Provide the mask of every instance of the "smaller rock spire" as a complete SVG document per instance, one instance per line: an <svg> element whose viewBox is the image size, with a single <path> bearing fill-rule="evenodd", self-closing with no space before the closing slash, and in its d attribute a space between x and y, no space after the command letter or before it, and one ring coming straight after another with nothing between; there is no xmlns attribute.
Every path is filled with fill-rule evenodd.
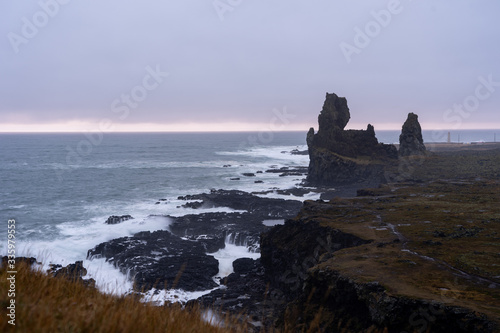
<svg viewBox="0 0 500 333"><path fill-rule="evenodd" d="M399 138L400 145L399 150L399 156L422 155L426 155L426 148L423 142L422 133L421 127L418 121L418 115L413 113L409 113L407 119L403 125L401 134Z"/></svg>

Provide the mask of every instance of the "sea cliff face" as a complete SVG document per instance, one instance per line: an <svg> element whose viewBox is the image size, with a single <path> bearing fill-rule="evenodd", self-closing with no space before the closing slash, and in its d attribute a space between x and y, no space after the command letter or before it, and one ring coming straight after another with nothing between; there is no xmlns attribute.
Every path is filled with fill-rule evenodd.
<svg viewBox="0 0 500 333"><path fill-rule="evenodd" d="M337 229L323 223L330 218L339 219L339 213L348 219L351 214L358 218L352 211L343 212L336 203L306 202L297 219L289 220L282 226L278 226L262 235L261 246L262 256L261 261L271 288L278 290L286 302L277 325L284 323L295 330L317 330L327 332L339 332L343 330L358 332L369 330L376 332L387 329L391 332L424 332L428 329L433 332L494 332L496 325L485 314L454 304L450 300L429 295L423 291L419 298L413 293L393 290L390 279L380 279L385 273L392 278L395 285L406 284L405 277L397 276L396 271L400 274L417 274L414 270L428 270L424 275L432 272L427 263L412 257L403 251L403 244L396 235L387 239L364 237L347 232L351 228L368 228L361 223ZM359 215L367 214L365 207L357 205ZM372 261L365 267L358 264L363 261ZM402 266L406 266L407 272L401 272Z"/></svg>
<svg viewBox="0 0 500 333"><path fill-rule="evenodd" d="M345 98L332 94L327 93L323 108L318 118L319 128L317 134L312 127L307 134L307 141L310 159L307 181L310 185L319 186L328 186L361 182L381 181L383 174L384 165L391 161L397 160L397 149L392 145L387 145L379 143L375 136L374 127L369 124L366 130L344 130L350 118L350 112Z"/></svg>
<svg viewBox="0 0 500 333"><path fill-rule="evenodd" d="M499 208L497 204L500 191L498 176L499 150L427 154L421 159L417 159L414 172L398 182L385 184L376 188L359 190L356 198L335 198L329 201L306 201L297 216L261 235L261 260L269 286L281 307L279 318L275 323L281 328L292 331L355 332L498 332L500 319L500 269L497 264L500 239Z"/></svg>

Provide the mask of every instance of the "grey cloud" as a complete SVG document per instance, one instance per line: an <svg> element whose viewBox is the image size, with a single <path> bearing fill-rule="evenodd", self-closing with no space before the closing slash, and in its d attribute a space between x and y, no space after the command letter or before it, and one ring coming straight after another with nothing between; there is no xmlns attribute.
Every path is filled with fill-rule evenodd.
<svg viewBox="0 0 500 333"><path fill-rule="evenodd" d="M356 122L381 124L403 118L408 109L418 113L423 122L442 123L444 111L474 92L479 77L491 74L500 82L500 69L496 63L500 56L498 11L500 6L497 1L417 1L401 0L402 9L359 54L354 54L351 63L347 62L339 46L342 42L353 44L355 26L363 29L373 18L371 12L386 9L390 1L301 1L261 2L243 1L231 11L226 12L222 22L210 1L152 1L144 2L110 0L97 2L69 2L26 44L19 45L19 54L14 52L7 36L9 32L21 33L22 17L30 19L41 7L35 2L5 2L0 5L0 98L0 121L46 122L76 119L97 119L110 115L112 102L141 82L147 66L159 65L171 75L131 113L125 122L157 122L216 121L268 122L273 108L286 107L297 115L293 122L314 125L326 91L334 92L347 97ZM500 124L500 90L479 105L481 106L463 122Z"/></svg>

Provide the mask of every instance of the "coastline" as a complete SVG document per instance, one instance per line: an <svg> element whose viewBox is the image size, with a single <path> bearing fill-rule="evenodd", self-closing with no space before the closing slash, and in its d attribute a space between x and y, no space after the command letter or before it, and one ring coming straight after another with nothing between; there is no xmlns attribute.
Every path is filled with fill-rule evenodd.
<svg viewBox="0 0 500 333"><path fill-rule="evenodd" d="M439 197L439 191L450 192L444 184L463 184L461 190L467 194L468 184L478 184L473 180L479 177L490 185L498 183L498 171L496 167L500 155L499 144L465 145L451 144L442 143L436 146L427 157L413 159L413 170L411 174L405 174L395 182L389 182L383 185L366 183L340 186L326 194L318 201L306 200L284 216L272 207L283 207L282 201L266 198L266 194L222 190L209 193L179 197L180 201L195 211L209 207L229 207L236 212L214 213L205 213L172 217L178 237L182 236L189 240L203 243L208 254L227 245L226 240L231 238L230 245L250 247L258 244L261 251L274 253L273 246L285 247L270 236L274 230L282 230L284 234L289 226L301 228L309 224L308 219L323 221L324 219L333 220L336 215L329 211L332 207L354 207L363 211L369 210L380 213L388 210L387 201L398 200L406 201L414 197L426 197L426 191L436 184L441 184L437 191L432 192L434 197ZM435 321L425 323L437 329L440 322L449 321L455 308L449 308L447 304L455 304L462 309L466 309L473 304L460 298L460 292L453 291L451 295L441 292L437 300L432 300L431 294L415 292L408 294L395 290L388 291L387 285L399 285L397 274L386 280L369 275L360 274L361 266L353 271L346 271L341 265L351 263L361 264L359 258L367 254L348 255L348 251L358 251L358 245L350 245L344 248L329 249L327 238L318 243L321 247L308 245L311 251L318 250L318 254L297 257L294 262L288 262L287 266L273 272L279 265L268 259L238 259L233 264L232 274L219 280L224 287L219 287L195 301L188 301L187 307L199 305L221 309L222 313L239 314L243 311L248 311L244 321L249 323L257 332L259 325L273 327L281 322L300 327L309 327L310 313L299 322L295 322L285 315L288 311L308 311L297 305L304 301L305 294L297 291L304 290L312 292L309 287L316 286L332 287L324 281L334 279L351 283L351 287L357 290L365 290L368 294L379 293L379 297L390 301L396 308L405 309L404 322L400 322L401 327L414 328L408 319L416 312L419 317L418 307L429 307L433 304L445 300L440 310L448 315L444 317L436 316ZM403 234L405 238L391 237L391 225L382 225L375 218L372 225L322 225L321 233L326 235L335 230L341 230L344 235L355 234L358 240L369 241L369 246L376 253L382 249L382 253L376 254L395 256L394 248L409 244L402 239L410 239L398 225L393 231ZM481 306L472 305L479 313L477 318L468 310L461 310L457 312L474 319L476 324L481 323L487 327L493 327L499 323L498 316ZM378 319L359 321L358 324L381 329L390 324L386 316L392 316L388 309L378 311ZM411 257L415 249L404 247L405 258L401 258L403 266L412 261L424 271L432 271L427 262ZM287 192L290 197L299 198L307 193L316 193L328 190L324 188L299 187L300 191L294 188ZM233 233L232 238L222 230L242 218L249 223ZM208 229L202 226L214 221L221 221L217 234L208 235ZM306 228L295 244L299 247L305 245L307 232L314 232L314 222L311 230ZM287 221L275 227L260 225L260 219ZM288 169L270 173L278 177L282 174L294 177L293 173L298 171ZM467 209L474 211L484 209L479 203L467 202ZM309 300L312 310L321 304L320 299L315 296ZM350 302L369 301L355 293L350 295ZM291 281L299 287L290 291L290 283L282 285L284 272L290 272L283 280ZM420 302L398 303L400 298L424 299L424 303ZM296 249L281 250L287 261ZM439 238L429 240L429 249L435 248L434 244L443 240ZM190 235L187 230L195 230L196 224L191 223L197 219L200 230ZM446 238L454 239L451 235L458 230L443 231ZM259 225L250 235L244 228ZM381 238L375 234L378 227L385 235ZM257 240L262 231L268 240ZM493 309L498 305L495 300L490 300L485 303L491 302ZM323 275L325 270L332 274L325 280ZM418 207L414 214L418 215L425 211ZM485 295L479 288L475 287L477 295ZM445 277L443 281L454 281L452 276ZM481 315L480 312L486 312L492 321ZM458 285L462 286L469 282L459 281ZM150 249L149 253L156 255L155 249ZM137 236L126 237L128 242ZM470 196L484 194L470 192ZM347 214L347 221L355 221ZM383 306L375 302L371 307ZM431 258L433 253L428 253L424 256ZM154 258L145 256L145 262ZM314 214L310 216L310 210L314 207ZM465 237L468 241L476 235ZM370 234L361 230L368 228ZM138 255L129 254L130 259ZM407 189L399 194L400 188ZM379 287L373 288L374 281ZM269 202L268 208L263 202ZM475 325L474 321L466 325ZM331 258L336 258L332 265ZM499 282L489 279L494 284ZM445 286L440 288L455 289ZM140 245L144 240L138 239ZM389 171L397 173L397 169ZM341 238L340 243L346 241ZM356 316L355 310L352 319ZM304 262L308 263L302 268ZM410 266L405 269L415 268ZM120 228L119 222L116 228Z"/></svg>

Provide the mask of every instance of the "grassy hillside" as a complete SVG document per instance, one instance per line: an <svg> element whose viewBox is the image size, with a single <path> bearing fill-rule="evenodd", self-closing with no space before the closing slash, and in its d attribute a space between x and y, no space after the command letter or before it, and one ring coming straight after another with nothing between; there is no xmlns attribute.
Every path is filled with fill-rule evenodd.
<svg viewBox="0 0 500 333"><path fill-rule="evenodd" d="M88 288L77 282L73 282L63 278L52 278L41 272L32 270L24 263L17 264L15 303L16 307L16 327L8 324L7 309L9 303L7 273L5 269L0 269L0 332L131 332L245 332L245 327L237 326L235 319L225 318L225 323L230 323L231 329L214 327L203 320L200 309L183 310L178 306L172 306L158 307L142 303L135 296L119 297L103 294L95 289Z"/></svg>

